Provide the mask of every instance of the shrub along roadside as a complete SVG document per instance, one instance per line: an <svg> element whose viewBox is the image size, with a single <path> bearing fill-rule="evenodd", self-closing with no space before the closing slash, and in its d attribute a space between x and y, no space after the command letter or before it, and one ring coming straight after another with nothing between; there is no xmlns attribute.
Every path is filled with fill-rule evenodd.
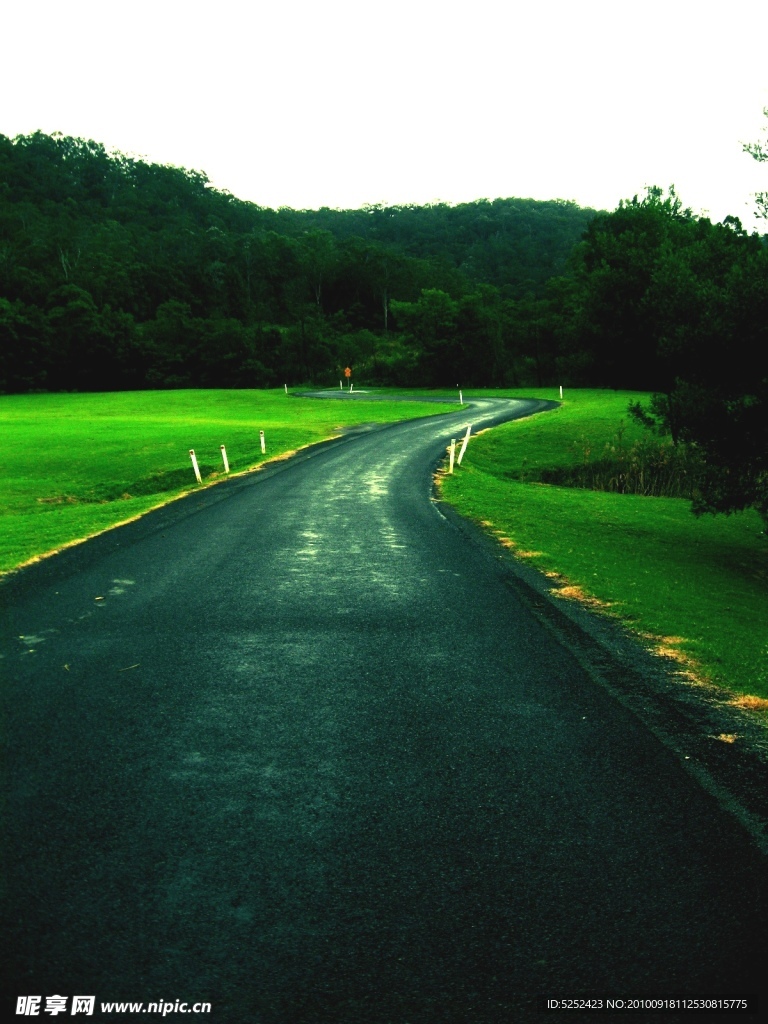
<svg viewBox="0 0 768 1024"><path fill-rule="evenodd" d="M693 516L689 500L615 493L541 483L542 476L557 471L564 480L582 465L585 450L599 454L611 445L623 420L628 445L642 440L642 427L628 422L627 405L639 395L625 392L571 391L559 410L494 428L473 440L457 473L441 478L442 496L459 511L508 539L516 552L598 602L635 631L656 638L654 644L681 661L681 669L739 694L768 698L768 543L759 514L750 511L727 517ZM553 398L551 391L528 390L525 395Z"/></svg>

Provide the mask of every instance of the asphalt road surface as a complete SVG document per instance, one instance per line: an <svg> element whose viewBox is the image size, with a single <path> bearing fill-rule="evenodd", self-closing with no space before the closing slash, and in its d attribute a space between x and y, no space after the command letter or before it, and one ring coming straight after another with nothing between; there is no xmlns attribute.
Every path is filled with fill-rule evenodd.
<svg viewBox="0 0 768 1024"><path fill-rule="evenodd" d="M681 760L560 641L505 563L442 514L430 491L434 466L463 427L524 415L543 403L480 401L465 413L361 430L269 468L210 488L21 572L0 587L6 780L4 962L6 996L50 998L95 995L95 1019L135 1019L135 1013L101 1014L102 1002L209 1002L215 1024L488 1024L561 1019L538 1011L536 997L739 996L765 989L765 858L738 820L686 770ZM634 1013L628 1020L673 1020L678 1015ZM732 1020L707 1011L683 1019ZM601 1012L564 1019L614 1020Z"/></svg>

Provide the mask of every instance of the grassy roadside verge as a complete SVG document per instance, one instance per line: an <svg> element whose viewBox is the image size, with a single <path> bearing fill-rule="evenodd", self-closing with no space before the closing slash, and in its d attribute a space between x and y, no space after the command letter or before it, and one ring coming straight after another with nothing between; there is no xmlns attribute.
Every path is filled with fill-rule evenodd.
<svg viewBox="0 0 768 1024"><path fill-rule="evenodd" d="M591 602L644 636L652 647L679 660L682 674L720 686L742 697L742 704L768 710L768 541L757 513L695 519L687 500L600 492L535 482L540 469L576 465L588 452L598 455L614 440L622 420L629 443L643 431L629 421L626 410L635 393L571 391L559 410L498 427L475 438L455 475L441 477L442 496L461 513L483 524L511 549L560 581L561 595ZM526 396L553 398L552 390L527 390Z"/></svg>
<svg viewBox="0 0 768 1024"><path fill-rule="evenodd" d="M245 472L275 458L339 433L343 428L363 422L388 422L450 411L454 407L428 405L415 401L342 402L288 397L283 390L267 391L178 391L0 396L0 573L8 571L38 557L140 515L197 487L188 451L194 447L205 485L225 477L219 445L225 444L232 473ZM259 430L265 430L266 456L260 450Z"/></svg>

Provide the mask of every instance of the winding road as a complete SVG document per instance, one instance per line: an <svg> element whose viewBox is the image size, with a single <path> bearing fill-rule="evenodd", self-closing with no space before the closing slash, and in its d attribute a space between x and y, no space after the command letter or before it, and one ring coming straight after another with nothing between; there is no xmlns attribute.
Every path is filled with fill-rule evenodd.
<svg viewBox="0 0 768 1024"><path fill-rule="evenodd" d="M536 1008L538 996L737 995L758 991L766 948L766 859L735 818L684 769L679 758L564 647L506 563L440 511L430 478L451 437L544 408L545 402L488 400L460 413L359 430L257 472L190 496L10 577L0 588L6 782L4 960L6 997L95 994L97 1020L135 1019L135 1013L99 1014L101 1001L207 1001L215 1024L504 1024L551 1019ZM567 1019L613 1020L604 1013Z"/></svg>

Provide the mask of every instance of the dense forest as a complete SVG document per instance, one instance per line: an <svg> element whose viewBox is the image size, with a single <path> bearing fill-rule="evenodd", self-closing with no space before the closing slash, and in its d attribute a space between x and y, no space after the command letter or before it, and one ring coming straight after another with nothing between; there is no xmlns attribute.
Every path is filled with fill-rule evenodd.
<svg viewBox="0 0 768 1024"><path fill-rule="evenodd" d="M501 199L462 204L308 211L264 209L214 188L203 173L131 159L90 141L37 133L12 139L0 135L0 392L194 387L262 387L334 382L349 365L356 383L443 386L585 385L653 391L651 406L633 411L651 430L664 431L705 458L708 477L701 489L700 509L726 511L752 505L768 516L768 236L745 233L736 217L714 224L684 208L674 189L651 188L609 212L595 212L562 200ZM768 143L743 147L755 160L768 162ZM768 217L766 194L757 196L758 211Z"/></svg>
<svg viewBox="0 0 768 1024"><path fill-rule="evenodd" d="M199 386L265 386L334 380L340 367L352 365L356 380L391 384L502 383L532 378L531 360L513 327L516 304L541 298L551 277L564 271L568 256L594 214L571 203L509 199L458 205L306 211L263 209L212 187L204 174L134 160L87 141L38 133L12 140L0 135L0 334L4 355L0 384L4 391Z"/></svg>

